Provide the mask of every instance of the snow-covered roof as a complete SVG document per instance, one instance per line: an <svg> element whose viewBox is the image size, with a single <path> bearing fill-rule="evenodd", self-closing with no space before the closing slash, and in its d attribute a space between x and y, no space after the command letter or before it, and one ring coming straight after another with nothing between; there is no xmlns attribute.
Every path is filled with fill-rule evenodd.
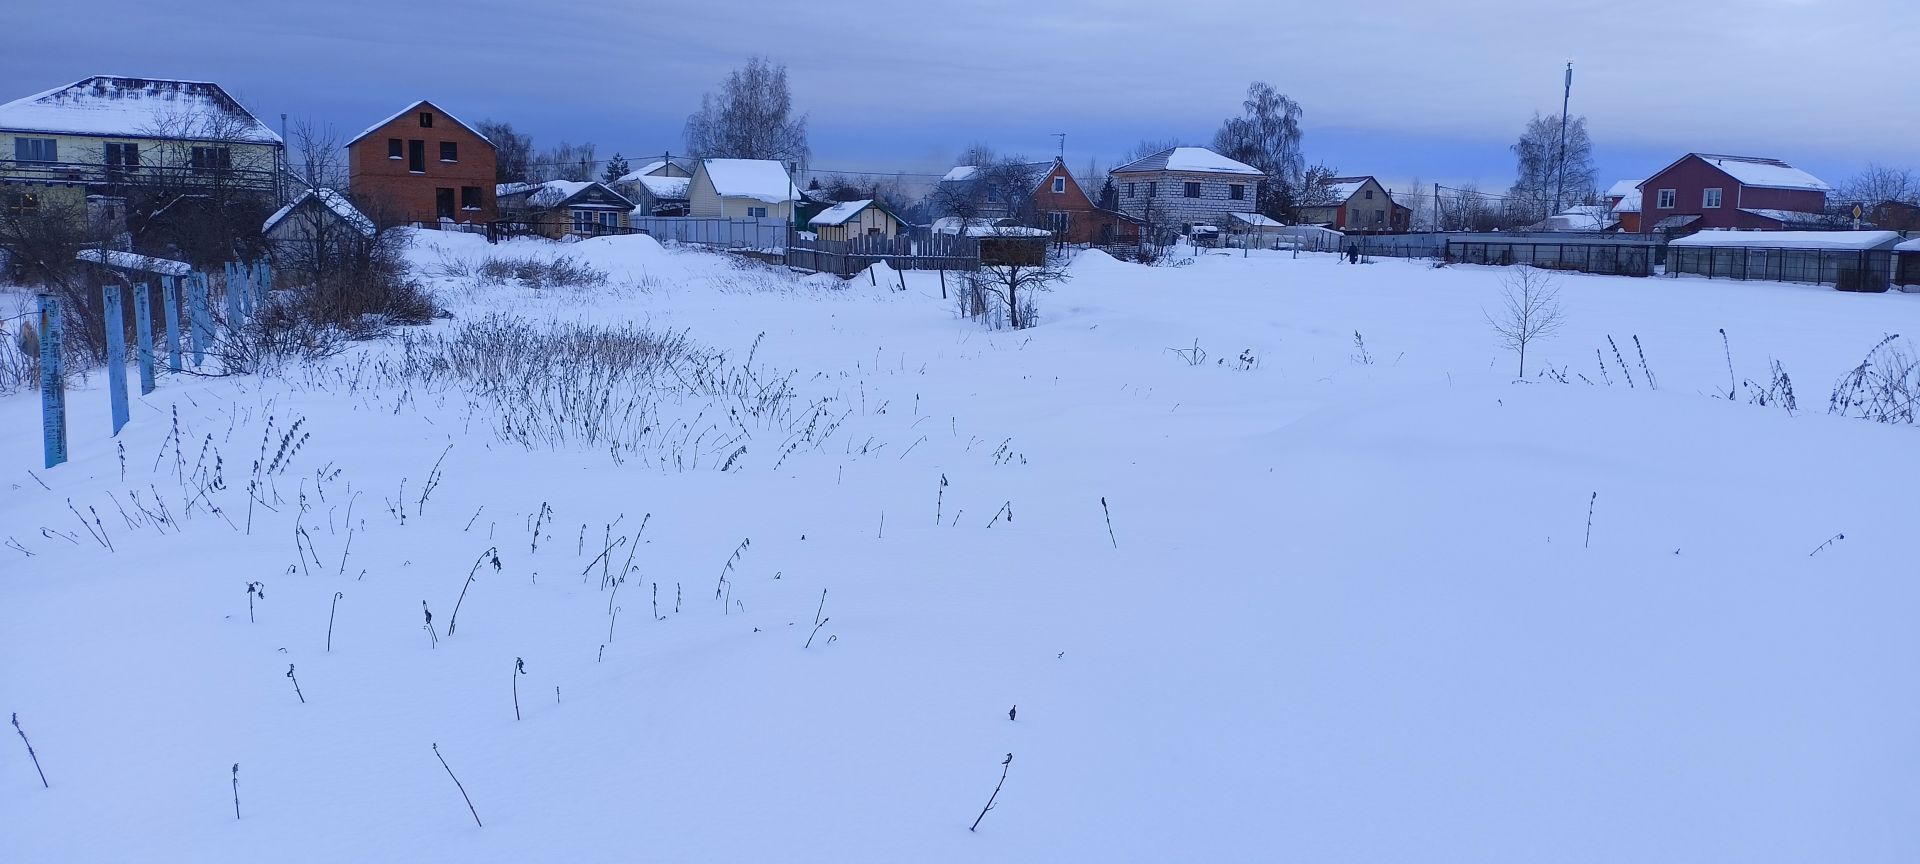
<svg viewBox="0 0 1920 864"><path fill-rule="evenodd" d="M665 170L670 164L674 167L686 171L691 174L695 167L694 160L683 157L670 157L670 160L653 160L645 164L631 175L652 176L655 172ZM627 179L623 177L623 182Z"/></svg>
<svg viewBox="0 0 1920 864"><path fill-rule="evenodd" d="M1904 252L1920 252L1920 237L1916 237L1899 243L1893 247L1895 251Z"/></svg>
<svg viewBox="0 0 1920 864"><path fill-rule="evenodd" d="M875 202L870 199L838 203L813 217L810 221L813 226L835 226L845 224Z"/></svg>
<svg viewBox="0 0 1920 864"><path fill-rule="evenodd" d="M1283 227L1282 223L1257 213L1248 213L1234 212L1227 215L1233 220L1257 227Z"/></svg>
<svg viewBox="0 0 1920 864"><path fill-rule="evenodd" d="M1610 212L1615 214L1636 213L1641 212L1642 194L1637 188L1624 194Z"/></svg>
<svg viewBox="0 0 1920 864"><path fill-rule="evenodd" d="M1344 177L1329 178L1322 182L1322 186L1336 203L1344 203L1360 190L1368 182L1374 178L1368 176Z"/></svg>
<svg viewBox="0 0 1920 864"><path fill-rule="evenodd" d="M1174 147L1131 162L1114 169L1110 173L1117 174L1124 173L1165 171L1226 174L1260 177L1263 173L1250 166L1201 147Z"/></svg>
<svg viewBox="0 0 1920 864"><path fill-rule="evenodd" d="M263 224L262 234L269 233L298 207L310 199L316 200L335 214L363 236L372 237L376 232L375 224L339 192L329 188L323 188L316 190L308 190L270 216Z"/></svg>
<svg viewBox="0 0 1920 864"><path fill-rule="evenodd" d="M604 202L593 201L575 206L618 206L622 209L633 209L633 203L599 181L577 181L553 180L537 183L520 183L498 184L496 188L496 198L504 199L524 195L525 207L534 210L551 209L566 204L590 189L597 187L603 190L609 196L618 199L617 204L609 205Z"/></svg>
<svg viewBox="0 0 1920 864"><path fill-rule="evenodd" d="M1052 232L1045 229L1020 226L971 225L964 228L951 222L941 225L944 220L937 220L933 229L936 233L947 234L963 234L970 238L993 237L1052 237Z"/></svg>
<svg viewBox="0 0 1920 864"><path fill-rule="evenodd" d="M492 142L476 128L460 120L443 109L427 100L419 100L372 125L348 141L345 146L350 146L355 143L405 115L416 112L423 105L433 109L441 119L450 121L472 133L491 146Z"/></svg>
<svg viewBox="0 0 1920 864"><path fill-rule="evenodd" d="M981 170L976 166L965 165L954 167L942 177L942 182L951 182L968 180L974 177Z"/></svg>
<svg viewBox="0 0 1920 864"><path fill-rule="evenodd" d="M1639 187L1642 181L1623 179L1615 182L1605 193L1606 198L1624 198L1628 196L1637 196Z"/></svg>
<svg viewBox="0 0 1920 864"><path fill-rule="evenodd" d="M717 194L723 197L747 198L773 204L786 203L796 197L791 179L782 163L773 160L735 159L716 158L703 160L701 164Z"/></svg>
<svg viewBox="0 0 1920 864"><path fill-rule="evenodd" d="M1727 247L1853 250L1867 250L1893 247L1900 242L1899 234L1889 231L1755 231L1706 230L1672 241L1671 246L1694 247Z"/></svg>
<svg viewBox="0 0 1920 864"><path fill-rule="evenodd" d="M0 130L77 135L224 141L240 143L280 144L281 138L215 83L116 76L94 76L0 105Z"/></svg>
<svg viewBox="0 0 1920 864"><path fill-rule="evenodd" d="M86 249L77 253L76 260L129 271L149 272L163 275L184 276L191 274L194 270L189 263L142 255L120 250Z"/></svg>
<svg viewBox="0 0 1920 864"><path fill-rule="evenodd" d="M1776 221L1789 226L1828 226L1839 227L1852 224L1844 217L1833 214L1760 208L1740 208L1741 212Z"/></svg>
<svg viewBox="0 0 1920 864"><path fill-rule="evenodd" d="M1814 191L1831 191L1831 187L1819 178L1777 159L1707 154L1692 154L1734 177L1740 184L1756 187Z"/></svg>
<svg viewBox="0 0 1920 864"><path fill-rule="evenodd" d="M1596 231L1605 229L1612 221L1608 215L1608 208L1604 205L1579 205L1567 209L1538 223L1528 226L1526 230L1549 231Z"/></svg>
<svg viewBox="0 0 1920 864"><path fill-rule="evenodd" d="M656 176L640 172L624 175L618 182L626 184L643 186L655 199L674 200L685 200L688 196L688 189L691 178L679 177Z"/></svg>

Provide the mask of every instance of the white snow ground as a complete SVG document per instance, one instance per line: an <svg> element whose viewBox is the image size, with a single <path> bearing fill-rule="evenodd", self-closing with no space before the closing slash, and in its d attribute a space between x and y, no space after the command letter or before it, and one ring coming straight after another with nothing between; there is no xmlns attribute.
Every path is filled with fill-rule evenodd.
<svg viewBox="0 0 1920 864"><path fill-rule="evenodd" d="M612 271L619 288L586 295L440 283L455 329L499 311L539 321L641 322L747 358L763 383L791 372L791 416L729 419L743 399L683 397L651 418L647 450L531 449L503 442L492 404L462 383L382 384L398 346L378 343L285 379L170 380L135 404L123 461L109 438L101 375L72 397L74 462L40 472L35 398L0 398L0 532L35 554L0 547L0 711L17 712L53 787L42 789L18 740L0 741L0 861L658 860L663 861L1913 861L1920 750L1908 479L1920 468L1914 430L1823 414L1827 390L1881 335L1920 325L1914 298L1757 283L1562 276L1567 329L1532 352L1575 382L1515 381L1485 322L1504 270L1267 254L1149 269L1084 255L1028 332L986 332L955 317L933 274L907 274L908 290L780 275L631 238L490 247L468 235L421 237L414 259L573 254ZM1734 375L1765 380L1770 356L1796 377L1801 413L1713 398L1729 386L1719 327L1732 337ZM271 417L268 462L296 418L307 438L246 520L249 476ZM610 596L593 561L606 535L631 536L645 518L628 583ZM1612 334L1636 381L1585 385ZM223 463L223 492L190 476L209 436ZM142 516L129 493L164 500L177 528ZM478 828L430 746L436 742L486 825ZM502 569L482 565L447 633L468 569L493 545ZM1014 756L994 809L969 833L1008 752ZM534 553L529 525L545 501L553 512ZM1629 337L1637 333L1660 388L1650 389ZM1167 349L1197 343L1209 359L1193 367ZM421 600L433 609L438 646L421 630ZM245 582L266 582L249 624ZM166 443L178 408L183 455ZM111 540L94 541L68 501ZM443 450L438 487L417 502Z"/></svg>

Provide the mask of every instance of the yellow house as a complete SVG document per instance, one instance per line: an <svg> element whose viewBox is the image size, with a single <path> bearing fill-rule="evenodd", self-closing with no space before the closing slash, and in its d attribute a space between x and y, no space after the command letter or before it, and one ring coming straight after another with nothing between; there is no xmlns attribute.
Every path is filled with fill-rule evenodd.
<svg viewBox="0 0 1920 864"><path fill-rule="evenodd" d="M285 145L275 133L215 83L113 76L95 76L0 105L0 205L16 213L51 204L114 200L140 188L184 195L211 190L276 195L285 163Z"/></svg>
<svg viewBox="0 0 1920 864"><path fill-rule="evenodd" d="M881 204L871 199L839 203L817 214L809 223L820 239L841 241L864 237L882 237L890 239L898 235L902 227L901 220Z"/></svg>
<svg viewBox="0 0 1920 864"><path fill-rule="evenodd" d="M724 218L731 219L764 218L791 221L792 207L797 191L789 174L780 162L771 160L725 159L704 159L697 165L688 189L689 215L698 218Z"/></svg>

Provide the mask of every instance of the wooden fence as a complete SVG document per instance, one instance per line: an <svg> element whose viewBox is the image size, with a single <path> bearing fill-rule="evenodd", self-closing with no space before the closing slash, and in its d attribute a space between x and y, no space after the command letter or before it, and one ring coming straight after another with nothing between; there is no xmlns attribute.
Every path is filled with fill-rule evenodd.
<svg viewBox="0 0 1920 864"><path fill-rule="evenodd" d="M891 237L871 235L842 240L798 239L787 250L789 266L848 277L882 260L895 270L973 270L979 264L979 243L975 239L943 234L920 234Z"/></svg>

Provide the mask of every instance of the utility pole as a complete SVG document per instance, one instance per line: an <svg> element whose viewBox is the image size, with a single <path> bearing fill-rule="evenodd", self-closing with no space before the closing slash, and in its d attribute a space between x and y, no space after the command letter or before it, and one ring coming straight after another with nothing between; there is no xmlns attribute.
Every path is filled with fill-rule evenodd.
<svg viewBox="0 0 1920 864"><path fill-rule="evenodd" d="M1063 162L1064 160L1064 141L1067 133L1051 133L1053 137L1056 137L1058 144L1058 159Z"/></svg>
<svg viewBox="0 0 1920 864"><path fill-rule="evenodd" d="M1564 174L1566 166L1566 140L1571 86L1573 79L1573 65L1571 60L1566 64L1559 148L1559 165L1556 178L1556 190L1553 212L1547 216L1556 215L1561 212L1561 207L1564 190Z"/></svg>

